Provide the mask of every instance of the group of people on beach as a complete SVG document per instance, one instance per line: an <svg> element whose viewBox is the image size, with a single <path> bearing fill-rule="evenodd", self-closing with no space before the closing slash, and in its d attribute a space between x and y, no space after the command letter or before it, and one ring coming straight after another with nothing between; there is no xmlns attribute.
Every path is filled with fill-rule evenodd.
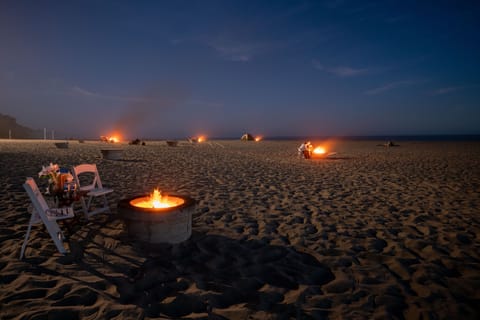
<svg viewBox="0 0 480 320"><path fill-rule="evenodd" d="M300 146L298 149L298 155L306 159L310 159L313 150L313 146L310 141L304 141Z"/></svg>

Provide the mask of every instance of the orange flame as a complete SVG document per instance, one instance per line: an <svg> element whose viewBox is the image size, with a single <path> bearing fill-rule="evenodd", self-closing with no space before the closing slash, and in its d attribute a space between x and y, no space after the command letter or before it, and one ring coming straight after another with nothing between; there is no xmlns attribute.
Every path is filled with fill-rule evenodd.
<svg viewBox="0 0 480 320"><path fill-rule="evenodd" d="M160 192L158 189L154 189L154 191L152 195L151 196L151 200L153 208L161 208L162 206L162 201L161 203L162 197Z"/></svg>
<svg viewBox="0 0 480 320"><path fill-rule="evenodd" d="M115 134L113 135L102 136L100 137L101 141L111 143L117 143L121 141L120 136L121 135Z"/></svg>
<svg viewBox="0 0 480 320"><path fill-rule="evenodd" d="M254 140L257 142L261 141L262 139L262 137L261 136L257 136L257 138L256 136Z"/></svg>
<svg viewBox="0 0 480 320"><path fill-rule="evenodd" d="M131 201L130 200L130 204L136 207L146 208L153 209L151 208L157 209L175 207L180 205L184 203L184 201L182 198L171 196L162 196L160 191L158 189L154 189L153 193L150 196L146 197L137 198Z"/></svg>
<svg viewBox="0 0 480 320"><path fill-rule="evenodd" d="M326 153L326 151L324 147L320 146L316 147L313 151L314 154L318 155L322 155Z"/></svg>

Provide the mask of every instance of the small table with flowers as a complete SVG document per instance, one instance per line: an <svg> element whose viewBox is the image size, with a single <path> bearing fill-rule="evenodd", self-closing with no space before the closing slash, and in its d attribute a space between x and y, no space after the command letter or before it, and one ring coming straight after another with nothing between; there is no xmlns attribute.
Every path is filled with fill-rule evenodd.
<svg viewBox="0 0 480 320"><path fill-rule="evenodd" d="M69 170L64 168L60 168L57 164L51 164L48 166L42 166L42 171L38 172L40 178L44 177L48 178L48 186L45 195L50 196L49 202L56 208L68 208L73 211L73 207L74 203L80 200L82 196L84 196L86 192L78 190L76 184L73 179L73 177Z"/></svg>

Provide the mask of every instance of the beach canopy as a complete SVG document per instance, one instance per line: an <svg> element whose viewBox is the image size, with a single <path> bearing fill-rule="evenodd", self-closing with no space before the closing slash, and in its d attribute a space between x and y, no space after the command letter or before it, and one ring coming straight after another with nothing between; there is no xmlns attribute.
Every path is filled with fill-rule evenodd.
<svg viewBox="0 0 480 320"><path fill-rule="evenodd" d="M244 141L252 141L256 140L254 138L251 134L248 133L246 133L242 135L241 140Z"/></svg>

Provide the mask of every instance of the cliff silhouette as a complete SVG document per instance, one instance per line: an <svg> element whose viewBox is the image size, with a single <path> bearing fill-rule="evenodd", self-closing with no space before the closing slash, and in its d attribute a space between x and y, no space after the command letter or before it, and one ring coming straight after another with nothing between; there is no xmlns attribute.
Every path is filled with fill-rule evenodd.
<svg viewBox="0 0 480 320"><path fill-rule="evenodd" d="M34 130L30 128L18 124L15 118L8 115L0 114L0 139L9 139L9 131L10 129L12 139L25 139L38 138L38 130Z"/></svg>

